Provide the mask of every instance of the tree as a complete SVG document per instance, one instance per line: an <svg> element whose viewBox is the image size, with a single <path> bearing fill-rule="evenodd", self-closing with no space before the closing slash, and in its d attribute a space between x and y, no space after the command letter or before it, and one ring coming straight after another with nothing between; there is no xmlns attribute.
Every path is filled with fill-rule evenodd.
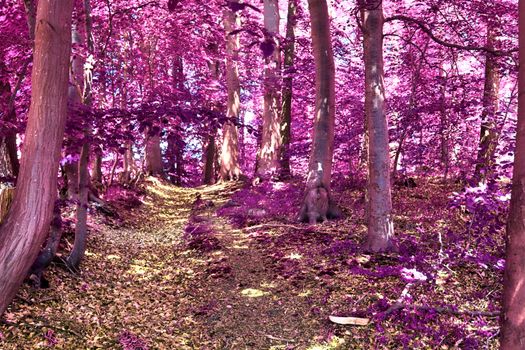
<svg viewBox="0 0 525 350"><path fill-rule="evenodd" d="M312 144L306 184L306 193L300 213L300 220L315 223L319 220L326 220L332 211L329 206L334 206L330 199L330 189L335 123L335 67L330 32L330 22L326 0L308 0L311 22L312 43L316 70L315 84L316 98Z"/></svg>
<svg viewBox="0 0 525 350"><path fill-rule="evenodd" d="M373 252L386 251L392 249L391 237L393 236L393 229L391 189L389 166L389 145L388 128L384 103L385 97L383 63L383 13L381 0L371 0L364 2L361 10L362 15L364 42L365 86L365 113L367 124L369 148L368 155L368 196L369 200L368 207L368 233L364 248Z"/></svg>
<svg viewBox="0 0 525 350"><path fill-rule="evenodd" d="M148 130L145 137L146 139L145 153L146 161L146 174L154 176L163 176L164 174L163 166L162 161L162 154L160 144L161 139L156 127L153 127L152 130Z"/></svg>
<svg viewBox="0 0 525 350"><path fill-rule="evenodd" d="M518 122L517 129L510 210L507 222L506 245L506 261L504 277L501 341L501 349L506 350L523 349L523 339L525 335L525 320L523 316L525 312L525 257L523 253L525 249L525 0L519 0L519 55L518 96Z"/></svg>
<svg viewBox="0 0 525 350"><path fill-rule="evenodd" d="M285 42L283 46L284 52L284 56L282 96L281 123L281 135L282 139L281 144L281 178L287 178L291 176L290 161L291 128L292 116L293 81L293 76L292 72L294 64L295 46L295 33L297 4L297 0L289 0L288 5L287 21Z"/></svg>
<svg viewBox="0 0 525 350"><path fill-rule="evenodd" d="M224 23L224 27L226 34L226 75L227 91L228 95L227 100L227 111L226 116L230 119L223 124L223 135L221 153L220 174L221 180L226 181L237 180L241 174L241 170L239 164L239 140L237 126L239 116L240 104L240 85L238 75L238 69L237 65L239 45L239 40L238 35L232 32L237 29L239 19L236 13L230 9L226 8L223 13Z"/></svg>
<svg viewBox="0 0 525 350"><path fill-rule="evenodd" d="M264 106L262 122L262 126L261 147L259 151L259 163L257 168L258 176L263 179L267 179L279 175L280 169L281 126L279 108L279 82L281 59L278 36L279 34L279 5L277 0L264 0L264 18L265 32L264 53L265 57L264 80Z"/></svg>
<svg viewBox="0 0 525 350"><path fill-rule="evenodd" d="M499 97L500 75L498 71L498 61L496 56L488 51L485 56L485 76L482 102L483 108L481 119L480 137L477 161L475 172L475 179L480 180L487 180L494 165L494 157L497 145L497 140L498 136L496 119L499 106ZM487 48L492 49L497 48L497 36L498 32L493 24L489 24L487 30L487 40L486 44Z"/></svg>
<svg viewBox="0 0 525 350"><path fill-rule="evenodd" d="M72 0L40 0L37 12L34 59L32 77L32 95L20 172L15 197L11 208L4 222L0 228L0 315L6 309L35 259L48 232L52 216L57 189L56 179L67 112L67 99L68 65L71 46L71 30Z"/></svg>

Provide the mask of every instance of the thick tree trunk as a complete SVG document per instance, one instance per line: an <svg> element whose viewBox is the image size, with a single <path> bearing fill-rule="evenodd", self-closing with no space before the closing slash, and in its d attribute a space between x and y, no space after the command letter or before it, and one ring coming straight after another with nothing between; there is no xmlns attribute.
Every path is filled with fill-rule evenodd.
<svg viewBox="0 0 525 350"><path fill-rule="evenodd" d="M365 249L374 252L386 251L392 249L393 224L392 213L391 189L389 165L390 161L389 152L389 142L387 121L385 111L385 94L383 82L384 77L383 68L383 19L382 4L380 0L369 0L362 10L364 38L365 88L365 112L369 134L369 156L368 165L369 171L368 194L369 198L368 229L368 234L365 244Z"/></svg>
<svg viewBox="0 0 525 350"><path fill-rule="evenodd" d="M281 178L285 179L291 177L290 158L291 131L292 113L293 83L293 75L295 48L295 30L296 22L297 0L289 0L288 5L286 36L284 47L284 73L282 90L281 131L282 142L281 143Z"/></svg>
<svg viewBox="0 0 525 350"><path fill-rule="evenodd" d="M71 44L71 26L72 0L40 0L38 8L34 58L32 77L32 95L25 140L23 157L13 205L0 229L0 315L4 312L7 306L15 295L35 259L48 232L57 191L57 172L67 112L67 96L68 66Z"/></svg>
<svg viewBox="0 0 525 350"><path fill-rule="evenodd" d="M493 170L494 164L494 157L497 146L498 133L497 130L497 114L499 107L499 98L500 76L498 69L497 57L487 52L485 66L485 79L483 97L483 109L481 119L480 137L477 161L475 172L475 179L478 181L485 181ZM486 46L489 48L495 48L497 45L496 40L497 30L489 25L487 32L487 41Z"/></svg>
<svg viewBox="0 0 525 350"><path fill-rule="evenodd" d="M525 228L525 0L519 0L519 68L518 119L512 190L510 210L507 224L506 247L506 258L503 293L503 311L501 319L502 324L501 335L501 350L522 350L525 345L525 258Z"/></svg>
<svg viewBox="0 0 525 350"><path fill-rule="evenodd" d="M525 330L525 284L525 236L525 0L519 0L519 50L518 99L518 123L516 139L516 149L514 161L514 170L512 182L512 195L509 215L507 223L507 257L505 265L505 273L503 285L503 307L501 337L501 350L516 350L524 348Z"/></svg>
<svg viewBox="0 0 525 350"><path fill-rule="evenodd" d="M162 161L162 156L160 144L160 135L156 134L152 135L146 132L146 147L145 151L146 163L146 174L153 176L163 176L164 174L163 166Z"/></svg>
<svg viewBox="0 0 525 350"><path fill-rule="evenodd" d="M299 217L301 221L308 221L312 224L320 220L324 220L330 216L330 208L334 204L330 202L330 186L333 151L335 119L335 67L330 32L330 22L326 0L308 0L311 22L311 29L312 41L316 70L316 102L314 118L312 150L311 150L305 196Z"/></svg>
<svg viewBox="0 0 525 350"><path fill-rule="evenodd" d="M259 160L257 176L262 179L268 179L278 176L280 172L281 130L281 126L279 108L279 86L281 59L278 37L279 33L279 7L278 0L264 0L264 23L266 31L265 44L274 46L273 52L270 56L265 58L264 79L264 103L262 121L262 132L261 147L259 151Z"/></svg>
<svg viewBox="0 0 525 350"><path fill-rule="evenodd" d="M239 83L237 62L239 47L239 39L237 34L230 35L231 32L237 29L240 23L236 13L226 8L223 13L224 17L224 24L226 35L226 78L228 95L226 116L231 120L224 123L220 165L220 174L221 180L225 181L238 180L241 174L239 162L239 155L238 132L236 123L238 122L240 106L240 83Z"/></svg>

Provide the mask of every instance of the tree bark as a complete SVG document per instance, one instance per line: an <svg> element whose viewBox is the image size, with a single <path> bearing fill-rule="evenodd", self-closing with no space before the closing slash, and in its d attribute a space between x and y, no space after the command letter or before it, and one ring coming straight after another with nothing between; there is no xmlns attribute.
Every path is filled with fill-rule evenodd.
<svg viewBox="0 0 525 350"><path fill-rule="evenodd" d="M475 179L478 181L484 181L489 178L494 166L494 157L497 146L498 133L497 130L497 114L499 107L499 98L500 76L498 69L497 56L487 52L485 64L485 77L483 97L483 109L481 119L480 137L477 161L475 172ZM487 48L494 49L497 45L496 38L498 34L497 30L490 24L487 30Z"/></svg>
<svg viewBox="0 0 525 350"><path fill-rule="evenodd" d="M517 132L510 211L507 223L506 244L506 258L503 293L503 312L501 320L501 350L516 350L523 349L525 345L525 254L522 254L525 250L525 0L519 0L519 48L518 101L518 119Z"/></svg>
<svg viewBox="0 0 525 350"><path fill-rule="evenodd" d="M279 32L279 7L278 0L264 0L265 45L273 46L273 51L271 55L265 58L264 79L264 101L262 121L262 132L261 147L259 151L259 162L257 176L262 179L266 180L278 176L280 172L281 130L281 126L279 108L279 85L281 62L279 42L278 38Z"/></svg>
<svg viewBox="0 0 525 350"><path fill-rule="evenodd" d="M101 150L97 150L96 152L95 150L95 161L93 165L93 169L92 174L93 183L97 185L98 186L102 185L103 174L102 173L102 157Z"/></svg>
<svg viewBox="0 0 525 350"><path fill-rule="evenodd" d="M207 142L205 146L204 167L204 177L203 181L205 185L210 185L215 183L215 171L214 167L216 151L215 139L215 135L210 135Z"/></svg>
<svg viewBox="0 0 525 350"><path fill-rule="evenodd" d="M308 0L311 22L311 33L316 72L315 84L316 88L316 102L314 119L312 147L309 164L305 196L300 214L300 220L315 223L319 219L323 220L329 217L328 212L333 205L330 200L330 188L334 138L335 118L335 67L330 32L330 22L326 0Z"/></svg>
<svg viewBox="0 0 525 350"><path fill-rule="evenodd" d="M285 179L291 177L290 158L291 131L292 113L293 85L293 74L295 50L295 30L296 22L297 0L289 0L288 5L286 36L284 47L284 73L282 90L281 131L281 135L282 139L281 144L281 178Z"/></svg>
<svg viewBox="0 0 525 350"><path fill-rule="evenodd" d="M148 175L155 176L164 176L164 173L162 161L162 156L160 144L160 136L158 133L151 135L148 131L146 134L146 148L145 152L146 162L146 171Z"/></svg>
<svg viewBox="0 0 525 350"><path fill-rule="evenodd" d="M82 148L78 165L78 200L76 214L75 238L73 248L67 259L67 264L75 271L79 269L80 263L85 254L87 235L87 216L88 206L89 184L89 171L88 167L89 161L89 143L84 141Z"/></svg>
<svg viewBox="0 0 525 350"><path fill-rule="evenodd" d="M392 214L391 188L389 166L390 159L389 154L389 145L388 128L385 110L385 99L383 63L383 13L381 0L371 0L362 8L364 43L365 82L365 112L369 134L369 152L368 167L369 171L368 194L369 198L368 229L368 234L365 244L365 249L374 252L387 251L393 248L391 238L394 232Z"/></svg>
<svg viewBox="0 0 525 350"><path fill-rule="evenodd" d="M237 64L239 47L239 39L237 34L230 35L231 32L237 29L240 23L236 13L226 8L223 13L226 36L226 79L228 96L227 105L227 111L226 116L230 119L223 126L223 139L221 151L220 170L220 174L221 180L225 181L238 180L241 174L239 162L239 146L237 124L239 116L240 104L240 85L238 75L238 68ZM239 2L237 0L231 2Z"/></svg>
<svg viewBox="0 0 525 350"><path fill-rule="evenodd" d="M13 205L0 229L0 315L4 312L7 306L15 295L35 259L48 232L53 212L53 207L57 192L57 172L67 113L67 97L68 65L71 46L71 30L72 0L40 0L38 8L32 81L32 96L27 125L23 157Z"/></svg>
<svg viewBox="0 0 525 350"><path fill-rule="evenodd" d="M57 200L54 209L54 213L50 228L50 233L45 246L40 252L37 258L30 268L29 275L36 275L36 287L42 287L43 277L43 273L50 265L57 253L62 235L62 222L60 205Z"/></svg>

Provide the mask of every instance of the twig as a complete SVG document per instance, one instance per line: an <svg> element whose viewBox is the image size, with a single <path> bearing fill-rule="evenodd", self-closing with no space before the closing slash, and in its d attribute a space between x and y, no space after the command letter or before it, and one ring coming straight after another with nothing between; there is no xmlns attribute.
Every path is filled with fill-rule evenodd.
<svg viewBox="0 0 525 350"><path fill-rule="evenodd" d="M480 51L492 54L498 56L507 56L519 50L517 48L513 48L507 51L498 50L494 50L490 48L484 46L468 45L464 45L453 43L448 42L435 36L431 29L425 25L424 21L418 19L403 15L398 14L384 19L384 23L391 22L397 20L413 24L417 26L424 32L434 41L439 44L446 47L463 50L472 51Z"/></svg>
<svg viewBox="0 0 525 350"><path fill-rule="evenodd" d="M290 339L281 338L270 335L269 334L265 334L265 338L266 337L272 340L280 341L291 342L291 343L295 342L294 340Z"/></svg>

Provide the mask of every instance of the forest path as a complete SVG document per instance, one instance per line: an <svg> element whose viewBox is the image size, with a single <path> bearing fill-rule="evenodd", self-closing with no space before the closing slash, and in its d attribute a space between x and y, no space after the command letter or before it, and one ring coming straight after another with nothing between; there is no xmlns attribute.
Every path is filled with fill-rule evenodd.
<svg viewBox="0 0 525 350"><path fill-rule="evenodd" d="M46 274L51 284L50 289L36 290L24 284L0 325L0 349L41 349L50 346L59 349L138 349L146 343L150 349L296 349L299 343L310 343L318 322L308 316L311 306L308 296L311 292L290 285L275 273L273 257L276 245L261 245L250 230L234 230L224 217L217 216L216 210L227 201L238 188L235 184L210 186L195 189L179 188L150 178L142 206L135 208L124 208L118 213L124 220L124 224L113 225L99 216L91 217L91 233L81 275L75 275L53 265ZM202 196L201 204L195 201L198 195ZM207 201L212 201L214 206L206 206Z"/></svg>

